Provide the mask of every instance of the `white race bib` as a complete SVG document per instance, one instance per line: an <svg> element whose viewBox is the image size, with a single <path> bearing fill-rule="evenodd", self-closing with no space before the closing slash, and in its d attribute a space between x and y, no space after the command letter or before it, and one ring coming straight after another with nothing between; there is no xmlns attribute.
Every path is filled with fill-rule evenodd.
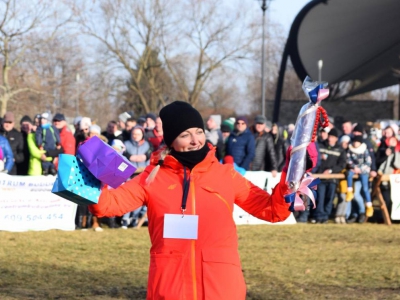
<svg viewBox="0 0 400 300"><path fill-rule="evenodd" d="M164 238L187 239L192 239L196 240L198 236L198 215L193 215L171 214L164 214L164 227L163 236Z"/></svg>

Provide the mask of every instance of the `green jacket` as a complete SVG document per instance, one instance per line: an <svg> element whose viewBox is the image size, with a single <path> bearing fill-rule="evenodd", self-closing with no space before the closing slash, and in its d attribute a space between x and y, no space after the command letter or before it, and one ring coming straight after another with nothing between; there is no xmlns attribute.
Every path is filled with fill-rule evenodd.
<svg viewBox="0 0 400 300"><path fill-rule="evenodd" d="M38 176L42 175L42 165L41 156L46 152L45 150L41 150L37 147L35 139L35 133L29 133L27 136L27 142L29 150L30 155L29 162L28 175L33 176ZM50 161L53 159L49 156L46 160Z"/></svg>

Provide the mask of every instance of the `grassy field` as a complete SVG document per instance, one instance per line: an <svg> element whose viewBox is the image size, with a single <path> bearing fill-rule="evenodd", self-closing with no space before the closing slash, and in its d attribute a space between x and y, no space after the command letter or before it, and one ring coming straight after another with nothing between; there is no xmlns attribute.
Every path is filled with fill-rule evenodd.
<svg viewBox="0 0 400 300"><path fill-rule="evenodd" d="M305 224L290 226L244 226L238 227L240 250L244 273L248 289L248 299L400 299L400 225L390 226L371 224L337 225L331 224L317 225ZM15 233L0 232L0 299L145 299L147 278L149 239L146 227L139 230L128 230L108 229L100 233L89 231L64 232L60 231Z"/></svg>

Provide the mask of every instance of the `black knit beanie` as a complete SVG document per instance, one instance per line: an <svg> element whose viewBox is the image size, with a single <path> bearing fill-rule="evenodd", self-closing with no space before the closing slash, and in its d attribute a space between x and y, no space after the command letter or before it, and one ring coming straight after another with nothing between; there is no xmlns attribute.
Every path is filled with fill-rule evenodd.
<svg viewBox="0 0 400 300"><path fill-rule="evenodd" d="M26 115L22 117L20 121L20 125L24 122L30 122L28 123L33 124L32 119L28 116Z"/></svg>
<svg viewBox="0 0 400 300"><path fill-rule="evenodd" d="M202 128L204 131L204 123L202 118L199 112L188 103L181 101L174 101L161 109L159 115L162 121L163 131L163 137L166 145L170 147L176 137L184 131L190 128Z"/></svg>

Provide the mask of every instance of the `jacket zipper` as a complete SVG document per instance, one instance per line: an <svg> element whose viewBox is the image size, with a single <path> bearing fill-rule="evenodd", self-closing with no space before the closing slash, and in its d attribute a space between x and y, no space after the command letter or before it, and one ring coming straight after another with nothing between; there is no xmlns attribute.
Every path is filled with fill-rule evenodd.
<svg viewBox="0 0 400 300"><path fill-rule="evenodd" d="M192 240L191 243L191 256L192 274L193 294L193 300L197 300L197 288L196 267L196 253L195 249L196 245L196 240ZM191 194L192 204L192 215L196 215L196 209L195 188L194 183L191 179L191 174L189 170L190 189L189 189Z"/></svg>

